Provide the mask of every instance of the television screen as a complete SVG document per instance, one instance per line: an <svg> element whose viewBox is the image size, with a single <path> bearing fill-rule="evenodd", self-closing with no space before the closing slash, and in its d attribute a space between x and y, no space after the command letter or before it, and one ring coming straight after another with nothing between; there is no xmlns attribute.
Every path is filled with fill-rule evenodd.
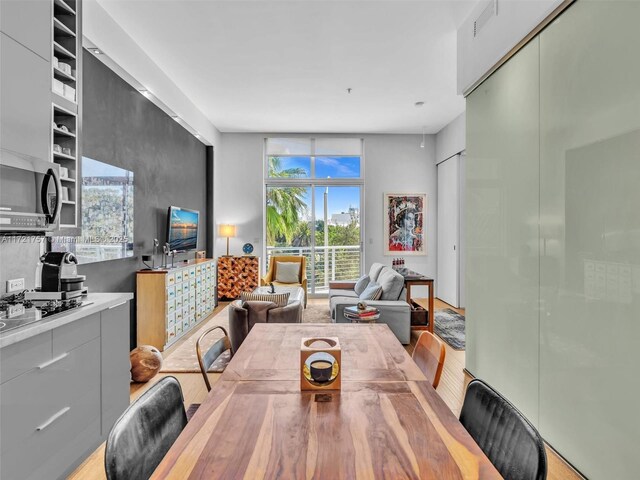
<svg viewBox="0 0 640 480"><path fill-rule="evenodd" d="M171 250L185 251L197 249L199 215L199 211L184 209L178 207L170 206L168 214L168 242Z"/></svg>

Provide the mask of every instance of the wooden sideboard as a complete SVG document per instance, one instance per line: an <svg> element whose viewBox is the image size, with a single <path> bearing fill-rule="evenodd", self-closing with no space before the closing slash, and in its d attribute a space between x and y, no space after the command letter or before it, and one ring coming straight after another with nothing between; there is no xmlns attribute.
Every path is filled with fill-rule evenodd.
<svg viewBox="0 0 640 480"><path fill-rule="evenodd" d="M223 300L232 300L238 298L242 292L246 291L250 292L259 286L260 278L260 261L259 257L253 256L223 256L218 258L217 271L218 299Z"/></svg>
<svg viewBox="0 0 640 480"><path fill-rule="evenodd" d="M216 306L215 283L215 261L211 259L199 259L169 270L141 270L137 272L137 345L152 345L162 351L212 313Z"/></svg>

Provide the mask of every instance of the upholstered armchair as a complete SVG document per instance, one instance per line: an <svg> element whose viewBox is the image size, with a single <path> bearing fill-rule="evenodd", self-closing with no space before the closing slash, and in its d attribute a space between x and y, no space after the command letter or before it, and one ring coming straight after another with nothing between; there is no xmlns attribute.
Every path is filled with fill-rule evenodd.
<svg viewBox="0 0 640 480"><path fill-rule="evenodd" d="M306 266L306 258L302 256L275 256L271 255L269 263L269 268L267 274L262 278L261 283L262 286L266 286L272 283L276 286L291 287L297 286L302 288L304 292L304 306L306 309L307 303L307 289ZM277 266L277 262L286 263L299 263L300 265L297 282L287 283L278 281Z"/></svg>
<svg viewBox="0 0 640 480"><path fill-rule="evenodd" d="M253 326L257 323L301 323L302 317L302 308L299 302L287 305L283 307L278 307L275 303L266 301L251 301L243 302L240 300L236 300L229 305L229 334L232 354L235 354Z"/></svg>

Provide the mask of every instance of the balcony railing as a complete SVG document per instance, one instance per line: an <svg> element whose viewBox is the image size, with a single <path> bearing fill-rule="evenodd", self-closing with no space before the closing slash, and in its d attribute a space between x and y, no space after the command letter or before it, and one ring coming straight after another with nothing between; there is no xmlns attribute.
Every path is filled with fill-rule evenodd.
<svg viewBox="0 0 640 480"><path fill-rule="evenodd" d="M312 247L267 247L267 260L273 255L299 255L306 257L306 264L309 293L324 293L328 291L329 282L335 280L351 280L359 277L361 269L361 250L359 245L352 245L348 246L330 246L326 247L320 246L315 247L315 253L312 255ZM315 260L315 273L314 266L312 260Z"/></svg>

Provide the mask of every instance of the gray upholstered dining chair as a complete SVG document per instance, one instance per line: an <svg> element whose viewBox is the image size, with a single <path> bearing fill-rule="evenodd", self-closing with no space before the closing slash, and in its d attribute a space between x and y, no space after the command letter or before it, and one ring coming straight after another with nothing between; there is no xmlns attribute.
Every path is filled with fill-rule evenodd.
<svg viewBox="0 0 640 480"><path fill-rule="evenodd" d="M111 429L106 443L105 456L105 469L108 480L128 480L132 479L143 480L149 478L188 422L187 421L180 384L175 377L168 376L161 379L127 408Z"/></svg>
<svg viewBox="0 0 640 480"><path fill-rule="evenodd" d="M478 379L474 379L468 384L460 417L460 421L505 480L545 480L547 472L547 463L544 442L536 429L519 410L486 383Z"/></svg>
<svg viewBox="0 0 640 480"><path fill-rule="evenodd" d="M221 326L215 326L205 331L199 338L196 343L196 351L200 369L204 379L205 384L208 390L211 391L211 385L209 380L208 373L217 360L221 359L225 352L229 351L229 361L233 354L230 339L226 330ZM205 338L210 334L217 330L221 330L225 335L216 341L208 348L206 352L203 349L203 343ZM221 367L219 371L223 371L226 365L226 361Z"/></svg>

